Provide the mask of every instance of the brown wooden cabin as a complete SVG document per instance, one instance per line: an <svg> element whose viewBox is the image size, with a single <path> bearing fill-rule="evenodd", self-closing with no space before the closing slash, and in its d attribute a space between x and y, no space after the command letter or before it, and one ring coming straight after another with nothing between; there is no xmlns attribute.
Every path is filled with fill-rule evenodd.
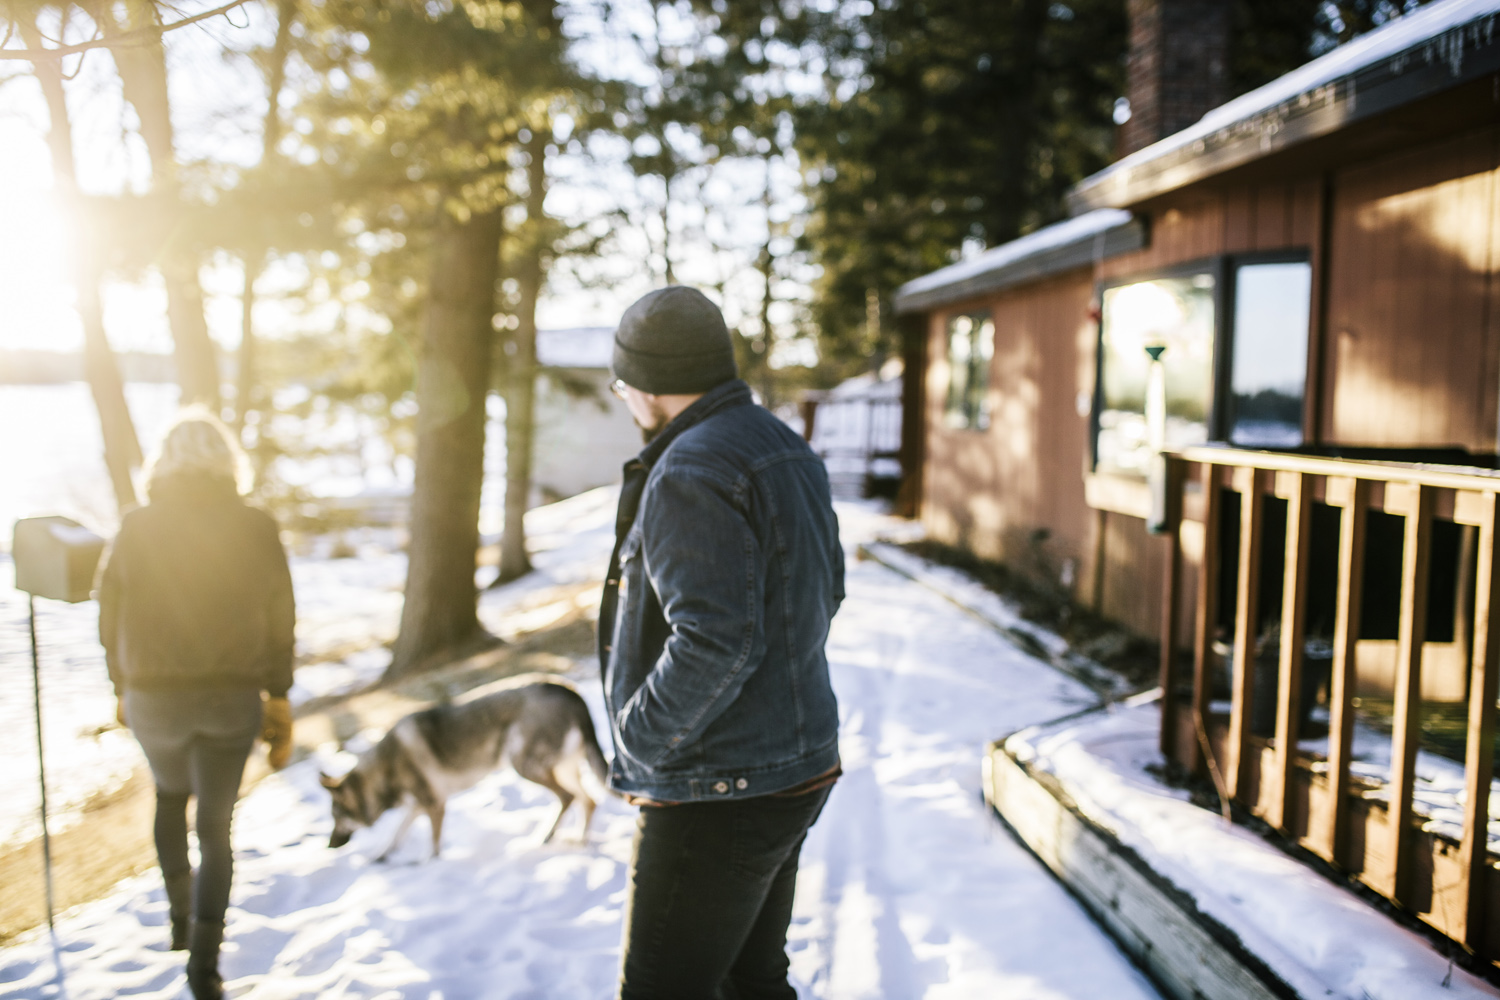
<svg viewBox="0 0 1500 1000"><path fill-rule="evenodd" d="M1500 879L1486 837L1494 735L1498 629L1491 629L1500 487L1496 462L1500 355L1500 0L1441 0L1349 43L1082 181L1069 196L1073 218L904 285L895 302L907 330L908 495L931 537L1013 565L1163 645L1163 751L1299 842L1487 959L1500 956ZM1464 830L1444 832L1413 813L1412 790L1422 722L1448 719L1451 756L1465 764ZM1388 782L1350 781L1356 716L1392 741ZM1164 347L1166 459L1157 459L1144 414L1150 347ZM1292 747L1326 719L1326 743Z"/></svg>

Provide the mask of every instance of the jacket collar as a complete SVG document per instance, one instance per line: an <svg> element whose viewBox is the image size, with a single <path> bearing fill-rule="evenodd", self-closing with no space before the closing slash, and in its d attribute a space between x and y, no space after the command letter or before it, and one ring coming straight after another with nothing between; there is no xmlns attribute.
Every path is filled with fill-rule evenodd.
<svg viewBox="0 0 1500 1000"><path fill-rule="evenodd" d="M752 390L742 379L732 379L710 390L675 417L637 456L637 461L650 469L678 436L704 420L720 412L739 406L753 404Z"/></svg>

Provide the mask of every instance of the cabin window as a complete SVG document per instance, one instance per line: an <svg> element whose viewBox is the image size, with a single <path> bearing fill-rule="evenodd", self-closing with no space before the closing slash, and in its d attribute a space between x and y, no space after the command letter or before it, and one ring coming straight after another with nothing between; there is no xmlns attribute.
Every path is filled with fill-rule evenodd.
<svg viewBox="0 0 1500 1000"><path fill-rule="evenodd" d="M1304 444L1303 423L1311 297L1311 265L1306 261L1237 264L1234 269L1233 345L1228 422L1230 443L1240 446L1262 448L1296 448Z"/></svg>
<svg viewBox="0 0 1500 1000"><path fill-rule="evenodd" d="M1096 467L1099 471L1145 476L1151 457L1145 413L1147 388L1151 362L1147 347L1161 347L1166 389L1166 447L1172 450L1208 441L1214 379L1217 281L1214 274L1206 271L1138 281L1103 290L1097 412Z"/></svg>
<svg viewBox="0 0 1500 1000"><path fill-rule="evenodd" d="M959 315L951 318L948 324L948 352L949 382L945 411L945 423L949 428L985 430L989 424L988 381L994 346L994 324L988 312Z"/></svg>

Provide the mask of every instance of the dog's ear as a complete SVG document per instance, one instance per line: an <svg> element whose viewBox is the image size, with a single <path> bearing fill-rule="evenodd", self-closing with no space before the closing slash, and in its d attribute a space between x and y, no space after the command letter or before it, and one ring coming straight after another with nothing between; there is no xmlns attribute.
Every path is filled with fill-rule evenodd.
<svg viewBox="0 0 1500 1000"><path fill-rule="evenodd" d="M330 790L338 788L341 784L340 780L332 777L324 773L320 772L319 778L323 787Z"/></svg>

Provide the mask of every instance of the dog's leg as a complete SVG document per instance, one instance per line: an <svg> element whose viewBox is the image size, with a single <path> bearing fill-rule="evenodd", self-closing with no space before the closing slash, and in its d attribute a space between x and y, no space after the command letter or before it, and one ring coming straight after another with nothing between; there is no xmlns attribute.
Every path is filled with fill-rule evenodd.
<svg viewBox="0 0 1500 1000"><path fill-rule="evenodd" d="M587 794L581 796L583 803L583 825L578 837L580 843L587 844L591 822L597 806L596 802Z"/></svg>
<svg viewBox="0 0 1500 1000"><path fill-rule="evenodd" d="M559 786L551 786L551 790L559 797L560 805L557 815L551 827L541 843L545 844L551 842L570 806L571 806L574 796Z"/></svg>
<svg viewBox="0 0 1500 1000"><path fill-rule="evenodd" d="M583 824L576 838L579 844L588 844L588 833L597 804L582 779L582 769L586 765L579 755L571 755L553 769L553 774L556 781L582 803L583 813Z"/></svg>
<svg viewBox="0 0 1500 1000"><path fill-rule="evenodd" d="M583 822L576 839L581 844L587 844L589 830L597 804L585 786L581 776L581 763L576 757L565 762L554 769L554 775L557 781L581 802L583 811Z"/></svg>
<svg viewBox="0 0 1500 1000"><path fill-rule="evenodd" d="M406 808L406 812L394 837L387 847L375 860L383 863L397 847L414 821L417 813L417 806L415 802L408 802Z"/></svg>
<svg viewBox="0 0 1500 1000"><path fill-rule="evenodd" d="M560 800L560 809L552 825L542 843L549 843L555 834L563 818L574 799L574 794L560 784L551 769L537 760L523 759L513 761L513 766L521 776L552 791Z"/></svg>
<svg viewBox="0 0 1500 1000"><path fill-rule="evenodd" d="M440 855L440 845L442 829L445 815L445 802L439 801L426 809L430 821L432 840L432 850L431 859L437 859Z"/></svg>

